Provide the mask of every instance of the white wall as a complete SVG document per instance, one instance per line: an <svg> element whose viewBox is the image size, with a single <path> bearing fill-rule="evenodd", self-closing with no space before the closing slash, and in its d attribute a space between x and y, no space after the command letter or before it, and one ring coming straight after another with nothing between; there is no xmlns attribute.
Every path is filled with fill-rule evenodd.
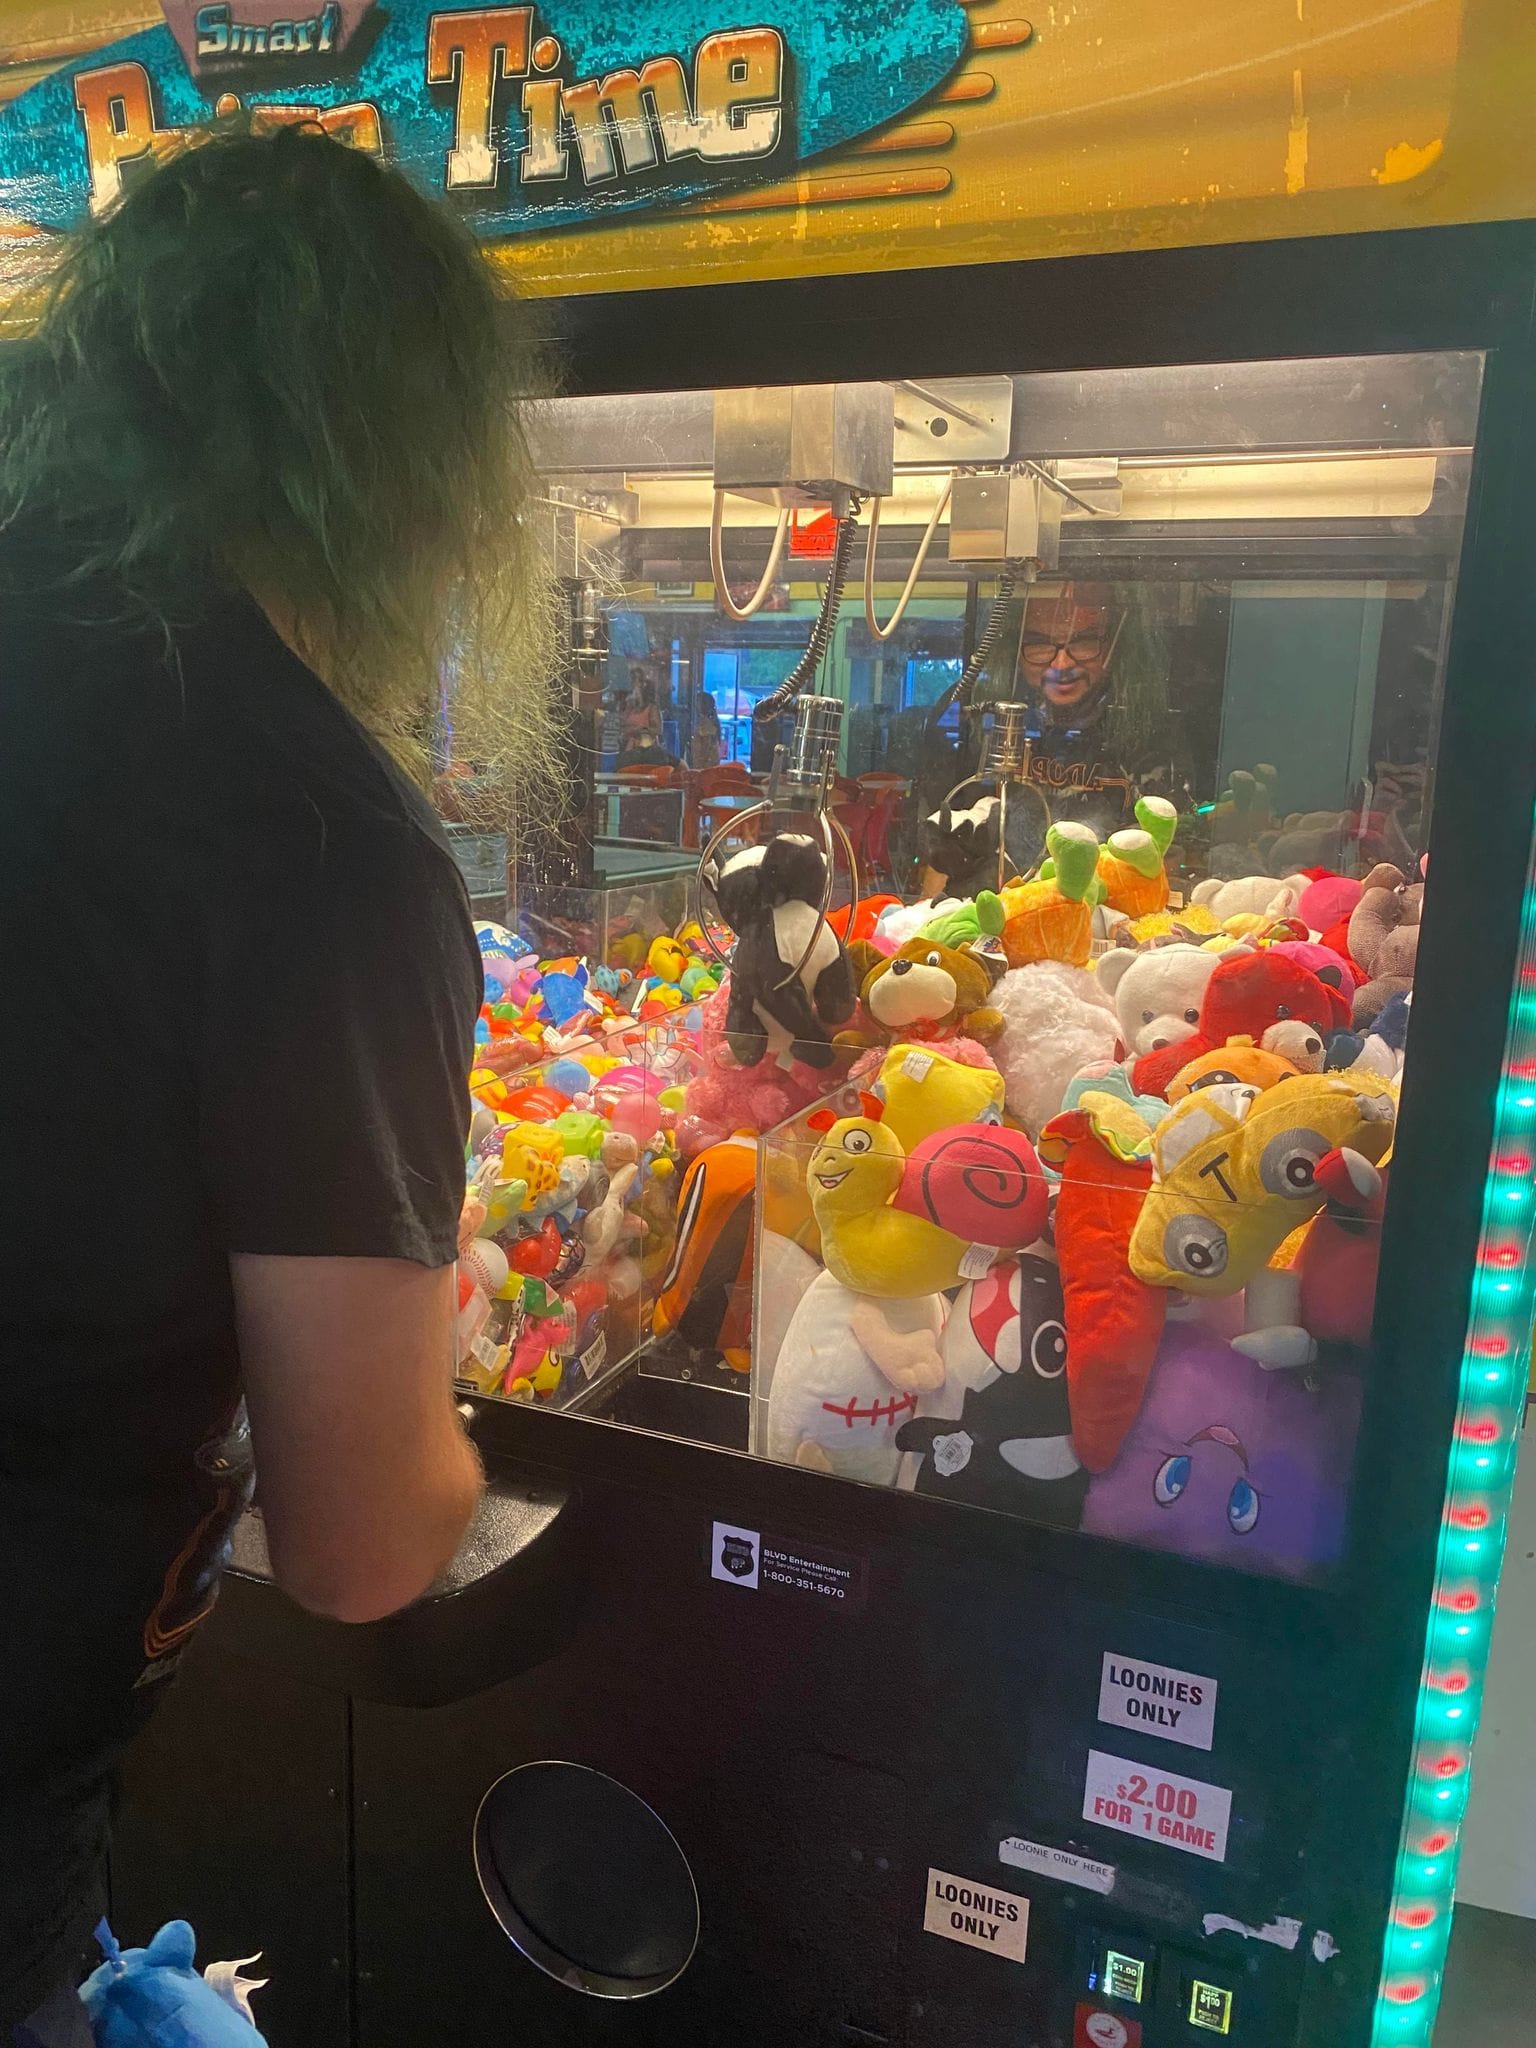
<svg viewBox="0 0 1536 2048"><path fill-rule="evenodd" d="M1536 1420L1527 1424L1518 1467L1481 1724L1474 1753L1472 1786L1463 1842L1457 1897L1470 1904L1536 1919Z"/></svg>

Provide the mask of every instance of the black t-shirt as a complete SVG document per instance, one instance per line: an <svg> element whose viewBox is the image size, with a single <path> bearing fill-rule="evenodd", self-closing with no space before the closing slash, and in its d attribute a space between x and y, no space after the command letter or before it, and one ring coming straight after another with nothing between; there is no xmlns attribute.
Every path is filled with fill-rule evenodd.
<svg viewBox="0 0 1536 2048"><path fill-rule="evenodd" d="M14 539L0 549L0 1711L0 2028L28 2008L77 1937L110 1768L212 1597L226 1533L248 1490L228 1254L390 1256L438 1266L454 1258L468 1114L466 1079L481 976L463 885L430 807L246 599L219 600L197 627L174 635L126 628L111 594L36 596L39 560Z"/></svg>

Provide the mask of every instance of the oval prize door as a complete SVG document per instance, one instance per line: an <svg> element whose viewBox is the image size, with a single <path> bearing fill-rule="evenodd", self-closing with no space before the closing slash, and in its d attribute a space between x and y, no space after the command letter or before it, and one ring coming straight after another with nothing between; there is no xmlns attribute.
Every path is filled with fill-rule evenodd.
<svg viewBox="0 0 1536 2048"><path fill-rule="evenodd" d="M672 1833L646 1803L616 1780L585 1766L544 1760L510 1771L488 1789L475 1819L474 1852L480 1885L495 1917L519 1952L554 1979L593 1996L618 1999L643 1997L665 1989L683 1973L692 1957L699 1933L699 1899L688 1862Z"/></svg>

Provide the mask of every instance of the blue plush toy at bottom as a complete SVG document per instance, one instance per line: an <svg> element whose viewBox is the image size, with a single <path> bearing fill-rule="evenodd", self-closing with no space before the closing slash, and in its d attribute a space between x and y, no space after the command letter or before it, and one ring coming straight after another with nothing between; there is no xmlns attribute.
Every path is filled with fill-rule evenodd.
<svg viewBox="0 0 1536 2048"><path fill-rule="evenodd" d="M247 1994L265 1981L240 1977L241 1963L212 1964L204 1977L195 1971L195 1934L188 1922L175 1920L162 1927L147 1947L121 1950L104 1919L95 1932L106 1959L81 1986L80 1996L93 2026L97 2048L267 2048L252 2018Z"/></svg>

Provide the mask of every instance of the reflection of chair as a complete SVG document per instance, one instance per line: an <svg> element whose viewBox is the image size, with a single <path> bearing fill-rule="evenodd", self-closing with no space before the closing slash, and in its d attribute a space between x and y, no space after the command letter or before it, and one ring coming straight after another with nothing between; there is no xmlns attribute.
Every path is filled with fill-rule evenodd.
<svg viewBox="0 0 1536 2048"><path fill-rule="evenodd" d="M860 887L866 894L876 887L877 880L889 880L892 874L889 834L909 785L904 777L882 771L860 776L856 783L848 784L840 777L834 795L836 814L853 845L860 872ZM851 793L845 800L841 793L846 789Z"/></svg>
<svg viewBox="0 0 1536 2048"><path fill-rule="evenodd" d="M859 850L861 869L872 880L877 876L895 885L893 858L890 849L890 834L897 823L910 785L905 777L887 771L877 771L860 776L859 783L870 809Z"/></svg>
<svg viewBox="0 0 1536 2048"><path fill-rule="evenodd" d="M687 778L683 845L694 847L706 845L713 832L732 812L744 810L761 800L763 793L741 763L732 761L715 768L690 773ZM736 844L754 843L758 834L750 822Z"/></svg>

